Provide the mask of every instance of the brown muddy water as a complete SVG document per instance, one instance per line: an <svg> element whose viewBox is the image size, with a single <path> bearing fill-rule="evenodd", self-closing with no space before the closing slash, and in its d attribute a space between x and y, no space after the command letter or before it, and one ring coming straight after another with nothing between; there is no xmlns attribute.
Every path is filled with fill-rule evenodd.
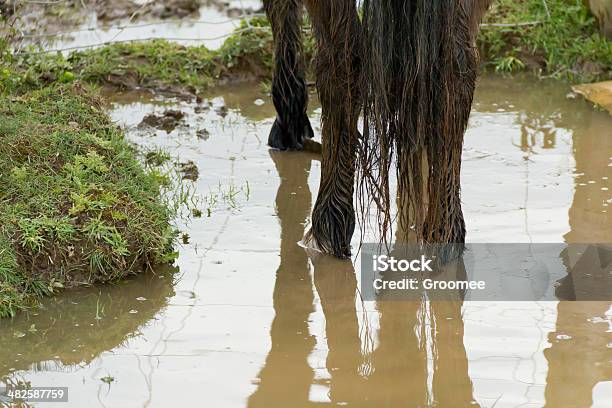
<svg viewBox="0 0 612 408"><path fill-rule="evenodd" d="M129 138L142 148L165 148L182 163L194 162L198 169L198 180L184 182L193 189L190 198L204 214L178 222L189 238L181 248L176 270L167 269L117 285L70 291L44 302L43 307L0 322L0 377L7 381L30 381L32 386L68 386L70 407L284 407L329 406L376 407L612 407L612 310L610 302L362 302L357 295L359 265L325 257L312 260L297 243L302 237L318 187L320 163L315 154L270 152L265 143L274 118L273 105L255 84L217 90L201 104L135 95L115 95L110 115L128 129ZM486 76L480 81L464 149L463 196L469 242L612 242L612 192L612 117L579 99L567 100L565 84ZM171 107L187 114L170 133L138 126L146 114L160 114ZM310 114L317 133L319 110L314 102Z"/></svg>

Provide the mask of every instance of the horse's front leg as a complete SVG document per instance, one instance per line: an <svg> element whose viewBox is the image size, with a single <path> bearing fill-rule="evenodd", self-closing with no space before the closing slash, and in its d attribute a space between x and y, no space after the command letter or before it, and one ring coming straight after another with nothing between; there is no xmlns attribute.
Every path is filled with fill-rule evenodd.
<svg viewBox="0 0 612 408"><path fill-rule="evenodd" d="M304 78L304 61L301 32L303 7L302 0L265 0L264 4L267 15L272 27L275 47L273 83L272 88L272 99L277 112L277 117L270 134L268 143L271 147L283 150L301 150L305 139L313 138L313 132L306 112L308 100L307 90Z"/></svg>
<svg viewBox="0 0 612 408"><path fill-rule="evenodd" d="M343 258L351 256L350 243L355 227L355 216L353 204L356 147L357 143L357 123L361 99L359 94L360 38L360 29L355 0L307 0L306 4L309 11L318 45L318 52L316 64L317 87L322 107L322 163L320 187L312 218L312 226L306 238L306 243L324 252Z"/></svg>

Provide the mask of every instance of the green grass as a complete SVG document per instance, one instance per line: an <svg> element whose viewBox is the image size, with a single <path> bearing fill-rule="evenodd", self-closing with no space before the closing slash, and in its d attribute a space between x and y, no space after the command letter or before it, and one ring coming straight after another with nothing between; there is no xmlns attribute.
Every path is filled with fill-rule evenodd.
<svg viewBox="0 0 612 408"><path fill-rule="evenodd" d="M119 43L99 48L75 52L66 57L59 54L39 53L34 50L31 54L19 56L6 55L5 59L10 58L12 70L0 68L0 89L15 89L26 87L35 87L54 82L68 82L78 79L92 83L113 85L120 88L142 87L163 90L192 93L197 93L226 80L241 78L251 79L271 76L272 66L273 43L271 30L265 18L254 18L249 23L254 29L240 31L248 26L243 22L238 32L227 39L223 46L218 50L212 51L203 46L185 46L163 40Z"/></svg>
<svg viewBox="0 0 612 408"><path fill-rule="evenodd" d="M129 89L140 87L163 91L197 94L211 87L227 81L247 79L270 80L273 69L273 41L271 28L266 18L258 17L241 24L236 33L229 37L220 49L212 51L203 46L186 46L163 40L119 43L103 47L75 52L66 57L60 54L42 53L32 50L31 54L15 56L6 53L4 60L10 60L10 67L0 65L0 90L11 90L38 87L55 82L70 82L77 79L91 83ZM304 40L304 48L307 61L312 61L315 47L314 40L307 31Z"/></svg>
<svg viewBox="0 0 612 408"><path fill-rule="evenodd" d="M154 264L166 262L173 257L172 246L177 235L170 222L173 216L171 208L162 197L162 186L167 182L166 177L154 170L145 171L134 150L126 141L123 134L104 112L102 102L94 93L77 82L69 84L57 83L23 93L0 95L0 174L3 181L0 185L0 317L10 316L42 296L51 294L60 288L94 283L115 281Z"/></svg>
<svg viewBox="0 0 612 408"><path fill-rule="evenodd" d="M506 0L496 0L483 22L494 24L513 24L529 22L539 22L535 25L507 27L491 26L483 27L479 39L482 57L486 65L493 66L497 71L512 72L527 69L540 70L542 75L579 81L589 81L601 79L608 79L612 77L612 43L600 35L596 19L592 16L582 0ZM549 17L545 7L546 2L551 17Z"/></svg>

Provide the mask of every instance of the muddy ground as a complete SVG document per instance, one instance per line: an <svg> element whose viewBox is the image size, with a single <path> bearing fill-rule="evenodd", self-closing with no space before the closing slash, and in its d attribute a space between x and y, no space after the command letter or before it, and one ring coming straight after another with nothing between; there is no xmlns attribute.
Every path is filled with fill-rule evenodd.
<svg viewBox="0 0 612 408"><path fill-rule="evenodd" d="M26 34L31 33L43 34L66 30L67 27L74 27L89 20L94 19L101 25L129 21L161 20L189 18L197 18L201 7L212 8L230 17L238 17L246 13L261 12L258 2L246 2L248 6L244 8L237 7L241 2L217 0L152 0L146 1L118 0L67 0L58 4L54 2L27 2L16 0L8 0L0 3L0 13L11 18L17 18L15 26Z"/></svg>

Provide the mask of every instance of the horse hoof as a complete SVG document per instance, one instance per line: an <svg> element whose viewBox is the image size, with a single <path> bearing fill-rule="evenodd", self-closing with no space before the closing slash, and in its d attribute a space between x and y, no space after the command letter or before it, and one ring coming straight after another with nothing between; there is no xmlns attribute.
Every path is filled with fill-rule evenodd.
<svg viewBox="0 0 612 408"><path fill-rule="evenodd" d="M322 256L327 255L333 256L339 259L350 259L351 255L350 246L346 248L340 249L336 248L335 250L330 247L328 250L320 246L315 237L311 228L307 231L302 240L297 244L304 248L311 259L316 259Z"/></svg>
<svg viewBox="0 0 612 408"><path fill-rule="evenodd" d="M304 124L304 129L300 132L292 132L282 125L278 118L275 121L270 133L268 141L268 145L273 148L280 150L294 150L298 151L305 150L316 150L316 148L305 148L304 145L308 143L313 138L314 134L308 118L306 116L303 118Z"/></svg>
<svg viewBox="0 0 612 408"><path fill-rule="evenodd" d="M308 250L316 251L317 252L321 253L323 252L316 241L310 229L305 234L301 241L298 242L298 245Z"/></svg>
<svg viewBox="0 0 612 408"><path fill-rule="evenodd" d="M309 232L307 232L301 241L297 242L300 247L304 248L309 258L314 261L325 255L323 251L319 247L315 240Z"/></svg>

